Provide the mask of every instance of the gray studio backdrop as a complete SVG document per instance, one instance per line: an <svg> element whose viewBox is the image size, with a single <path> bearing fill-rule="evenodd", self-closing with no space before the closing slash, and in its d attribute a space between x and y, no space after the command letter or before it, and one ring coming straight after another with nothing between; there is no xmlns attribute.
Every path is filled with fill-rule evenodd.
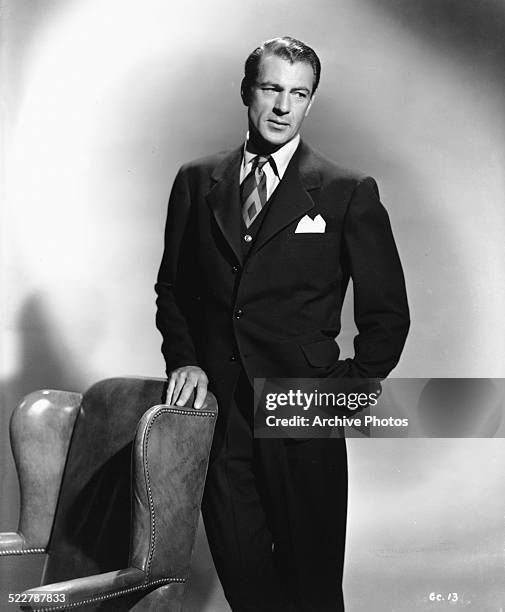
<svg viewBox="0 0 505 612"><path fill-rule="evenodd" d="M395 377L505 377L504 332L504 83L503 79L505 8L499 0L289 0L187 2L159 0L3 0L0 7L2 143L1 280L0 427L0 530L16 529L18 501L16 478L8 444L8 418L19 398L35 388L50 387L81 391L98 379L118 374L163 375L160 339L154 327L154 280L162 250L162 237L168 192L178 167L187 160L239 144L246 131L245 112L238 96L244 57L260 40L285 33L305 40L319 51L323 66L320 92L304 130L304 138L340 164L363 170L376 178L391 219L405 270L414 324ZM349 612L449 609L449 604L430 602L430 593L458 593L459 601L450 606L482 612L504 610L503 568L505 535L504 440L406 440L350 440L350 508L345 589ZM215 612L226 608L200 528L187 610ZM5 593L23 587L29 576L13 563L3 570L0 609L7 609ZM351 351L352 328L341 337L345 353ZM351 303L344 317L350 321Z"/></svg>

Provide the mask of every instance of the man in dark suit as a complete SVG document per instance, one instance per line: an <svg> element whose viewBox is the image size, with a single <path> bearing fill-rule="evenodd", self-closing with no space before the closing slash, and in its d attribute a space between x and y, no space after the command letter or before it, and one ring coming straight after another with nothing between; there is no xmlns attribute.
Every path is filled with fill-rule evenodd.
<svg viewBox="0 0 505 612"><path fill-rule="evenodd" d="M253 438L253 379L259 377L386 377L399 359L409 327L408 309L402 270L386 212L381 203L375 181L337 166L300 140L299 130L311 107L320 76L320 62L312 48L288 36L263 43L247 58L241 94L248 111L249 130L245 144L230 152L218 154L184 165L176 176L169 202L164 252L157 283L157 325L163 335L163 349L169 380L167 401L182 405L196 389L194 408L201 407L208 385L217 397L220 411L202 505L203 517L213 558L228 602L235 611L298 610L310 611L343 610L342 582L347 504L347 465L345 440L332 438L303 440ZM356 327L355 358L340 360L335 337L339 334L341 307L350 277L353 281Z"/></svg>

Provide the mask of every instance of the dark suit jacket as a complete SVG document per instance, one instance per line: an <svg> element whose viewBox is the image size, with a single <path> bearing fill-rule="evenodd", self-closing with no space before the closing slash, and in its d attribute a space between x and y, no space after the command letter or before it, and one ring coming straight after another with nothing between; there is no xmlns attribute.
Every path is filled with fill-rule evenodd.
<svg viewBox="0 0 505 612"><path fill-rule="evenodd" d="M199 365L205 370L222 409L228 405L231 389L242 364L251 382L256 377L385 377L396 364L403 348L409 325L409 317L403 273L386 211L380 202L374 179L344 170L301 142L273 196L258 234L247 259L242 262L241 204L239 194L239 175L242 147L184 165L177 174L170 197L165 237L165 249L156 286L157 298L157 325L163 336L162 348L168 372L183 365ZM355 321L359 332L355 339L354 359L339 360L339 349L334 340L340 329L341 307L350 276L354 286ZM305 214L314 218L319 213L326 221L326 233L295 233L296 224Z"/></svg>

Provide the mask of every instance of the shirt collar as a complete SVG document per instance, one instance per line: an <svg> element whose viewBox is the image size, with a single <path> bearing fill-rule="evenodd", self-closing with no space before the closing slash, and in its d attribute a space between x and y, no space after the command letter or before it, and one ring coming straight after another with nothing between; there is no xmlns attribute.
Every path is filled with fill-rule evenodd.
<svg viewBox="0 0 505 612"><path fill-rule="evenodd" d="M279 180L282 178L292 157L296 150L300 141L300 136L298 133L294 138L272 154L270 154L274 161ZM247 132L245 142L244 142L242 163L244 168L246 168L257 154L247 151L246 147L249 137L249 132Z"/></svg>

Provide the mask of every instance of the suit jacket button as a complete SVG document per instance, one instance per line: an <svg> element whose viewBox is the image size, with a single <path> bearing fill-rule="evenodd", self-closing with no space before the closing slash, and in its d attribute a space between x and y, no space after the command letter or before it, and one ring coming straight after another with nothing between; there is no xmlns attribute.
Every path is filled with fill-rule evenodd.
<svg viewBox="0 0 505 612"><path fill-rule="evenodd" d="M232 268L232 272L235 273L237 273L239 270L239 266L235 265Z"/></svg>
<svg viewBox="0 0 505 612"><path fill-rule="evenodd" d="M233 355L230 356L230 361L232 362L236 362L237 360L237 356L233 354Z"/></svg>
<svg viewBox="0 0 505 612"><path fill-rule="evenodd" d="M243 315L244 314L242 309L237 309L235 313L235 318L240 319Z"/></svg>

